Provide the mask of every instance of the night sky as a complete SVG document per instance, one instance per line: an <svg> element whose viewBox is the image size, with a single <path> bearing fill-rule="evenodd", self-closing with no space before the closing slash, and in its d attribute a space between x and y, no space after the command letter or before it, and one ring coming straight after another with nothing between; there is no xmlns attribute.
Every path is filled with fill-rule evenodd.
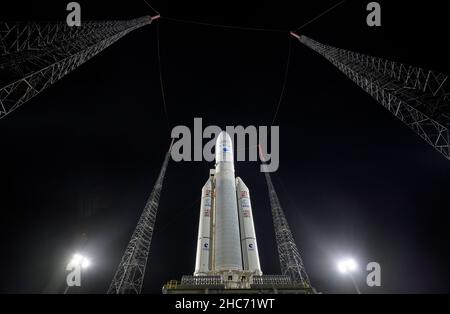
<svg viewBox="0 0 450 314"><path fill-rule="evenodd" d="M334 261L341 255L355 256L363 270L369 261L379 262L382 268L382 288L370 288L365 285L365 271L356 276L363 293L448 293L450 285L449 254L450 162L437 152L322 57L291 38L287 33L312 19L339 1L235 1L155 1L150 2L163 16L159 23L162 73L169 121L164 113L159 78L155 24L134 31L0 121L1 144L0 149L0 248L0 293L61 293L65 286L65 265L74 252L82 252L91 257L93 266L82 275L82 288L73 288L72 293L104 293L107 289L158 173L170 141L169 126L183 125L193 127L193 117L202 117L204 125L270 125L280 96L290 40L292 48L286 89L276 122L280 127L280 168L272 177L313 286L323 293L353 293L350 281L336 272ZM346 2L302 29L300 33L323 43L450 73L450 48L446 43L449 23L442 1L411 2L407 1L382 1L382 28L371 29L365 24L367 0ZM193 272L194 266L201 189L213 164L205 162L171 162L167 171L143 291L147 293L160 293L165 282ZM257 162L238 162L235 170L250 189L262 269L265 274L280 273L265 180ZM65 20L67 1L9 1L0 2L0 20ZM80 1L83 20L129 19L154 13L142 0L118 1ZM238 30L176 22L164 16L209 23L278 29L284 32Z"/></svg>

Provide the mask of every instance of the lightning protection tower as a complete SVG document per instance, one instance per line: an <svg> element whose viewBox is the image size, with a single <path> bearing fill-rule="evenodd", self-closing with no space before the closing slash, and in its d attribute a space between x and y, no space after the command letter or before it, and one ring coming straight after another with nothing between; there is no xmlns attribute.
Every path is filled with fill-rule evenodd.
<svg viewBox="0 0 450 314"><path fill-rule="evenodd" d="M154 229L160 196L166 171L170 157L173 141L173 139L167 152L157 180L149 197L127 247L113 279L107 293L110 294L140 294L142 287Z"/></svg>
<svg viewBox="0 0 450 314"><path fill-rule="evenodd" d="M81 26L69 27L65 22L53 23L46 23L30 22L18 23L0 22L0 119L4 117L57 81L132 31L149 24L160 16L153 17L147 16L131 20L119 21L82 21Z"/></svg>
<svg viewBox="0 0 450 314"><path fill-rule="evenodd" d="M448 75L438 72L407 65L381 58L375 57L322 44L305 36L291 32L292 36L298 39L301 43L315 51L324 57L383 106L409 127L429 144L448 159L450 159L450 81Z"/></svg>

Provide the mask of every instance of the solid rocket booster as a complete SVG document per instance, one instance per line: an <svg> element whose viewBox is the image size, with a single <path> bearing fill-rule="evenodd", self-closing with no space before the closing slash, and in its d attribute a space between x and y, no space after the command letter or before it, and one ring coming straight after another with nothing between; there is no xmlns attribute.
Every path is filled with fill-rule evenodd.
<svg viewBox="0 0 450 314"><path fill-rule="evenodd" d="M216 157L215 174L215 228L214 251L214 269L217 271L238 270L242 270L242 259L240 243L240 235L236 191L234 168L234 163L232 141L229 135L224 131L219 134L215 148Z"/></svg>
<svg viewBox="0 0 450 314"><path fill-rule="evenodd" d="M244 270L251 272L257 275L262 275L258 251L251 204L249 190L241 178L236 178L236 185L238 202L240 227L241 243Z"/></svg>
<svg viewBox="0 0 450 314"><path fill-rule="evenodd" d="M197 252L195 270L194 274L198 275L203 274L207 274L210 269L210 262L211 228L212 202L212 184L210 177L202 189L200 212L197 248Z"/></svg>

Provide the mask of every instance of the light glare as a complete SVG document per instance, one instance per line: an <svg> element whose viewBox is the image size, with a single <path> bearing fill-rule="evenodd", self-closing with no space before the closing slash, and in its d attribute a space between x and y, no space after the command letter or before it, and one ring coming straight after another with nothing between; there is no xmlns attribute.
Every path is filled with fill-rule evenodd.
<svg viewBox="0 0 450 314"><path fill-rule="evenodd" d="M357 264L355 260L351 258L347 258L338 262L337 267L339 272L344 274L347 273L356 271L357 267Z"/></svg>
<svg viewBox="0 0 450 314"><path fill-rule="evenodd" d="M83 258L82 262L81 264L82 268L88 268L91 264L90 260L86 258Z"/></svg>
<svg viewBox="0 0 450 314"><path fill-rule="evenodd" d="M76 253L77 254L74 254L69 264L70 265L77 265L82 267L83 268L87 268L91 266L91 261L87 258L80 254Z"/></svg>
<svg viewBox="0 0 450 314"><path fill-rule="evenodd" d="M74 255L72 259L72 263L79 263L83 258L84 257L79 254L78 253L74 254Z"/></svg>

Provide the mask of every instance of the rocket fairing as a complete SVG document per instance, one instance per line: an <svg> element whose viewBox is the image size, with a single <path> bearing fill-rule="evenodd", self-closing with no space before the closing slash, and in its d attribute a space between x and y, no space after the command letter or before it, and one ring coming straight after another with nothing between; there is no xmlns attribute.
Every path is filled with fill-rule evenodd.
<svg viewBox="0 0 450 314"><path fill-rule="evenodd" d="M260 264L250 199L249 190L240 178L235 178L233 148L232 140L228 134L222 131L217 138L215 149L215 169L211 171L211 175L202 190L202 197L200 209L197 250L194 276L226 274L229 279L230 273L257 275L262 275Z"/></svg>

